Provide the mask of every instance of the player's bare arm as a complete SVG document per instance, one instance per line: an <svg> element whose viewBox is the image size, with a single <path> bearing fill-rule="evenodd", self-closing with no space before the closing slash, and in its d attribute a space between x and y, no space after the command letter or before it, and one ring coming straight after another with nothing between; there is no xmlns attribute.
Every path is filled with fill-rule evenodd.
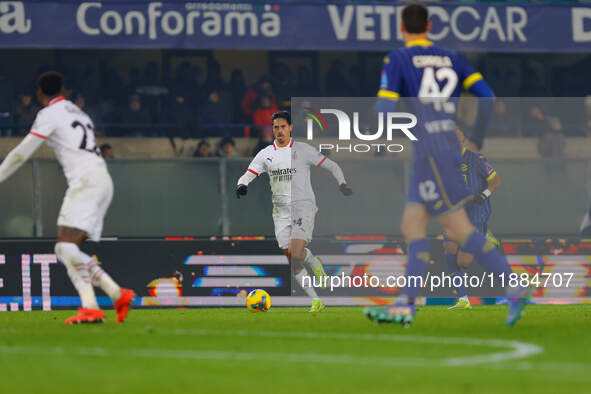
<svg viewBox="0 0 591 394"><path fill-rule="evenodd" d="M487 199L491 197L492 193L497 190L501 183L501 179L496 171L492 171L494 172L488 178L487 188L480 193L474 196L474 202L481 204L483 204Z"/></svg>
<svg viewBox="0 0 591 394"><path fill-rule="evenodd" d="M488 190L492 193L496 191L499 187L501 184L501 179L499 175L495 172L494 176L488 181L488 187L487 185Z"/></svg>

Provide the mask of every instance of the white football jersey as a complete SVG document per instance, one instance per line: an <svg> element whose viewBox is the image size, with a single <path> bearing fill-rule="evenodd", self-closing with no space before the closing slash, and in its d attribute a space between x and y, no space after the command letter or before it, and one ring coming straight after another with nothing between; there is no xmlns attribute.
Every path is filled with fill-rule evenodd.
<svg viewBox="0 0 591 394"><path fill-rule="evenodd" d="M59 97L52 100L47 107L40 110L37 115L30 133L36 136L47 140L48 145L52 148L63 169L64 173L69 185L87 171L96 166L105 164L96 145L93 122L86 113L73 103L63 97Z"/></svg>
<svg viewBox="0 0 591 394"><path fill-rule="evenodd" d="M325 159L323 155L311 146L305 143L299 142L295 142L292 138L287 146L281 147L277 146L275 142L262 150L258 153L250 164L247 170L258 176L265 172L269 175L272 194L272 200L274 204L289 204L296 201L310 201L315 203L315 196L311 186L310 173L310 166L321 166Z"/></svg>

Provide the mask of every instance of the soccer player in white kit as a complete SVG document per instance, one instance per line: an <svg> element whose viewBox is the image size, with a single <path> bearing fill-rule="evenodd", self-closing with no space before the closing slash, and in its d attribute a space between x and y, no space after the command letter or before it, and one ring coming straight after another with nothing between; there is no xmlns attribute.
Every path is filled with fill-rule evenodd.
<svg viewBox="0 0 591 394"><path fill-rule="evenodd" d="M310 179L310 166L321 167L329 171L337 181L341 192L346 196L352 195L352 191L347 185L341 168L333 161L327 158L308 144L294 141L291 137L292 127L290 112L281 111L273 114L272 123L275 140L272 144L260 151L252 161L244 175L238 180L236 193L238 197L246 195L249 183L265 171L269 176L272 194L274 227L278 244L292 264L297 281L309 297L313 297L311 312L321 311L325 307L313 287L303 286L303 278L308 273L306 267L310 267L320 282L326 274L321 263L305 245L311 241L317 209Z"/></svg>
<svg viewBox="0 0 591 394"><path fill-rule="evenodd" d="M100 240L104 217L112 199L113 191L113 184L105 163L96 147L93 123L86 113L65 98L63 75L56 72L48 72L41 75L38 80L38 99L45 106L38 113L31 131L7 156L0 166L0 182L4 181L18 169L46 140L54 152L63 169L68 185L57 223L57 242L55 246L55 255L66 266L67 272L74 286L80 295L82 307L78 309L78 314L66 320L65 324L92 323L99 323L104 321L105 316L98 306L93 287L99 287L112 299L117 315L117 323L124 322L136 294L131 290L119 287L99 265L96 260L79 249L86 238L96 242Z"/></svg>

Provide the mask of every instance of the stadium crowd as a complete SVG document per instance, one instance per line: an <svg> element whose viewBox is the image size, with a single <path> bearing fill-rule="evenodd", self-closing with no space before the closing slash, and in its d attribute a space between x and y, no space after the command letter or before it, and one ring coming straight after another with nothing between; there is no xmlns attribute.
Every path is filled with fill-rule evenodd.
<svg viewBox="0 0 591 394"><path fill-rule="evenodd" d="M273 140L269 124L270 115L279 109L289 109L291 96L365 97L374 96L379 84L378 80L367 81L360 64L347 64L340 60L333 60L324 73L322 85L317 82L320 78L307 66L291 66L284 62L278 62L253 84L246 80L243 70L236 68L232 70L228 80L223 78L220 63L211 57L204 69L189 62L180 63L167 77L155 61L148 62L143 69L134 66L124 78L121 71L105 64L77 68L71 65L57 67L43 66L39 72L55 67L65 75L71 99L94 119L98 134L110 137L174 137L191 138L222 137L223 143L213 150L205 140L195 152L196 156L233 156L235 143L231 138L240 137L258 138L259 142L253 154ZM556 109L550 106L527 104L520 105L518 100L504 98L496 100L490 136L538 137L541 156L561 155L565 136L591 136L591 96L581 102L581 108ZM0 68L0 131L3 136L21 136L27 133L40 107L35 94L34 81L15 87L14 79ZM497 96L520 96L524 90L530 98L557 95L581 95L581 89L570 93L568 76L560 73L555 85L562 87L562 91L552 91L542 84L537 70L522 70L521 75L521 91L510 92L500 81L513 78L509 75L495 75L496 67L488 67L486 75ZM586 69L586 62L582 62L581 67Z"/></svg>
<svg viewBox="0 0 591 394"><path fill-rule="evenodd" d="M160 137L173 135L187 138L245 136L259 136L268 125L271 114L281 108L289 108L291 96L317 96L323 94L331 96L358 96L361 92L358 86L353 86L345 76L343 62L335 62L329 73L325 91L321 91L312 82L312 71L304 65L298 68L295 77L290 67L281 62L267 75L263 76L253 84L248 85L241 69L234 69L229 80L223 79L219 62L213 60L208 63L205 73L200 67L186 62L178 67L172 78L163 77L156 62L149 62L144 69L132 68L125 80L115 68L105 67L98 70L90 66L83 70L65 66L61 71L65 76L71 93L69 98L87 112L95 121L101 134L107 136L136 137ZM9 77L0 72L0 125L3 135L23 135L27 132L40 106L35 96L34 82L29 83L23 88L15 89ZM46 67L39 72L50 68Z"/></svg>

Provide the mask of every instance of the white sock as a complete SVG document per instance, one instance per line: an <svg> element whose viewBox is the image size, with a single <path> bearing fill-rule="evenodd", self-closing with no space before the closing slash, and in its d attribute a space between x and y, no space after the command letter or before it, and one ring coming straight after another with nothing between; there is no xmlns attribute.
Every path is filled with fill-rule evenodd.
<svg viewBox="0 0 591 394"><path fill-rule="evenodd" d="M300 272L295 275L297 283L298 283L309 297L313 297L315 299L319 299L315 290L312 286L304 286L303 280L304 276L309 276L310 278L314 278L304 269L303 268ZM312 281L309 282L313 283Z"/></svg>
<svg viewBox="0 0 591 394"><path fill-rule="evenodd" d="M305 256L304 262L310 266L313 270L314 269L321 264L320 263L318 260L308 248L305 248L306 254L306 258Z"/></svg>
<svg viewBox="0 0 591 394"><path fill-rule="evenodd" d="M76 244L67 242L57 242L55 248L55 252L59 260L66 266L68 275L78 292L81 299L82 307L88 309L99 309L91 282L90 275L88 271L86 255L80 251Z"/></svg>
<svg viewBox="0 0 591 394"><path fill-rule="evenodd" d="M100 266L95 258L89 258L91 259L88 265L92 283L95 287L99 287L111 298L114 304L121 296L120 287Z"/></svg>

